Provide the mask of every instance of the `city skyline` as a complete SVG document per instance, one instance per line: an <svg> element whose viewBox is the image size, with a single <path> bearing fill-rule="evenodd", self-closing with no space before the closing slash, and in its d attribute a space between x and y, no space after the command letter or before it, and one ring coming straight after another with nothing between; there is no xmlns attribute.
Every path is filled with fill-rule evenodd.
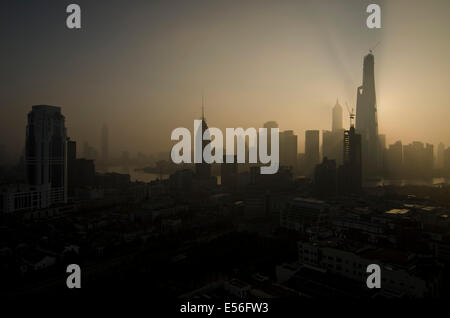
<svg viewBox="0 0 450 318"><path fill-rule="evenodd" d="M268 16L263 9L252 10L249 3L237 14L235 4L212 4L205 10L201 1L188 6L178 5L186 11L180 20L176 14L165 25L160 16L170 16L172 12L162 3L148 7L141 4L121 15L114 9L109 10L94 23L101 5L81 4L88 18L84 28L77 35L56 27L61 18L56 16L58 8L44 5L40 10L48 16L48 21L41 21L42 29L33 28L38 18L31 15L33 5L8 4L10 15L6 19L11 25L8 41L11 45L7 54L12 63L5 65L7 77L6 94L2 94L1 123L1 143L16 158L24 148L23 130L26 124L23 118L32 104L60 105L69 119L67 126L69 135L80 142L87 141L100 151L98 122L108 122L111 156L119 156L123 151L151 153L170 151L170 132L174 127L185 126L194 118L199 117L202 90L205 94L206 111L211 124L222 129L229 126L260 127L265 121L276 120L282 130L293 130L298 137L298 152L304 152L304 132L311 129L331 130L330 113L336 98L356 109L355 89L361 81L362 59L376 43L381 42L374 52L377 59L375 67L379 110L380 134L387 135L387 146L400 140L405 144L416 141L434 144L436 148L439 143L450 144L450 133L445 122L436 119L449 115L443 88L445 69L450 66L442 54L447 45L443 39L446 22L439 13L449 6L445 1L437 2L432 8L421 5L406 7L400 2L382 4L388 14L383 16L383 30L371 30L355 27L363 17L359 9L366 5L362 2L314 4L304 1L279 5L266 3L261 8L273 8L270 17L275 26L269 30L263 23ZM407 42L401 35L402 28L418 28L416 36L436 45L428 48L435 60L425 60L425 52L413 41ZM20 51L19 58L36 53L36 63L22 60L20 65L14 62L14 52ZM110 51L107 47L125 42L133 51ZM181 47L188 48L184 56L171 54L163 59L165 53ZM121 24L136 19L127 29L132 36L127 37L121 33ZM420 15L429 22L425 25L417 26L411 16ZM145 13L155 16L151 31L145 21ZM430 75L425 86L414 72ZM32 36L42 41L41 45L25 44ZM62 44L52 53L47 49L52 41ZM347 112L344 108L344 129L349 126ZM95 39L103 39L107 45L93 45ZM318 21L305 17L306 13L314 14ZM89 49L80 47L87 41L92 44ZM236 29L247 30L241 35L236 35ZM408 120L399 120L402 114L408 114ZM89 68L97 69L99 75L93 75ZM233 25L225 19L233 15ZM152 40L160 40L155 49ZM427 17L433 12L433 22Z"/></svg>
<svg viewBox="0 0 450 318"><path fill-rule="evenodd" d="M396 0L339 0L226 0L136 0L22 1L4 0L0 5L0 18L7 26L0 29L7 47L1 51L0 94L0 293L5 300L59 302L59 297L81 306L83 299L125 304L151 303L150 312L177 313L251 313L262 312L300 314L335 307L333 301L359 302L386 311L382 303L391 298L404 309L405 302L445 305L450 296L450 130L445 118L450 118L447 84L450 80L449 0Z"/></svg>

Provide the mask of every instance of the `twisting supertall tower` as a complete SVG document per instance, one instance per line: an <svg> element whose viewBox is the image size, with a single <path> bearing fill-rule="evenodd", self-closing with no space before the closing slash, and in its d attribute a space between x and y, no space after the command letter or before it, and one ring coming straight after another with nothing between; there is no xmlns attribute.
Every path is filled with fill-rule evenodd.
<svg viewBox="0 0 450 318"><path fill-rule="evenodd" d="M356 121L356 130L362 137L362 159L363 175L367 177L372 177L377 175L379 170L378 155L378 144L379 140L378 133L377 107L375 87L374 70L374 56L370 50L370 53L364 57L363 74L363 82L362 86L358 87L357 92Z"/></svg>

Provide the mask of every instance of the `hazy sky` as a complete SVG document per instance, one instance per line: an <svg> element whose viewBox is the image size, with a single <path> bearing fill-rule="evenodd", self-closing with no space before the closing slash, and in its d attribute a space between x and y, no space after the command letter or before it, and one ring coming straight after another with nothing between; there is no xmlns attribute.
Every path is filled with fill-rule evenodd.
<svg viewBox="0 0 450 318"><path fill-rule="evenodd" d="M398 0L371 1L355 0L306 0L286 1L240 0L126 1L110 0L80 1L2 0L0 7L0 31L2 46L0 53L0 144L6 144L12 153L18 153L24 146L26 115L34 104L61 105L69 136L81 144L86 140L99 149L102 123L108 123L111 153L124 151L149 153L171 149L170 133L174 128L183 126L193 129L193 120L200 116L202 90L205 94L207 123L211 127L260 127L265 121L276 120L282 130L292 129L300 136L299 149L303 150L304 131L310 129L331 129L331 109L337 98L355 108L356 88L361 84L363 56L380 40L380 45L374 50L380 133L385 133L389 142L418 140L436 144L441 141L450 146L450 57L450 0ZM77 2L82 8L82 30L68 30L65 25L67 4ZM382 30L371 30L366 27L366 7L370 2L382 5Z"/></svg>

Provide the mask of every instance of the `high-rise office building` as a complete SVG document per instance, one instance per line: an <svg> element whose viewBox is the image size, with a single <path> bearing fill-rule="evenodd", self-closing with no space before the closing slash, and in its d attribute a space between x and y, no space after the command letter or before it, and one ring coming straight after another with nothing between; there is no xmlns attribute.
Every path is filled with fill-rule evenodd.
<svg viewBox="0 0 450 318"><path fill-rule="evenodd" d="M311 175L315 167L320 161L320 154L319 143L320 131L316 130L309 130L305 132L305 158L306 174Z"/></svg>
<svg viewBox="0 0 450 318"><path fill-rule="evenodd" d="M440 143L439 144L437 150L437 157L436 164L436 168L442 169L444 166L444 158L445 146L442 142Z"/></svg>
<svg viewBox="0 0 450 318"><path fill-rule="evenodd" d="M378 157L378 171L379 173L383 173L385 172L386 164L386 135L384 134L379 134L378 137L378 153L377 151Z"/></svg>
<svg viewBox="0 0 450 318"><path fill-rule="evenodd" d="M269 121L265 123L264 123L263 127L268 129L275 128L279 128L278 123L274 121Z"/></svg>
<svg viewBox="0 0 450 318"><path fill-rule="evenodd" d="M337 99L335 106L333 107L332 114L332 131L334 132L339 131L343 129L343 110Z"/></svg>
<svg viewBox="0 0 450 318"><path fill-rule="evenodd" d="M357 133L361 135L362 141L363 176L371 177L376 176L379 172L379 147L377 105L375 87L374 64L374 56L371 51L369 54L364 57L363 74L363 81L362 86L358 87L357 92L356 119L356 127Z"/></svg>
<svg viewBox="0 0 450 318"><path fill-rule="evenodd" d="M102 149L101 157L102 155L102 162L104 166L107 166L109 157L109 138L108 127L105 123L102 128L101 151Z"/></svg>
<svg viewBox="0 0 450 318"><path fill-rule="evenodd" d="M202 155L202 161L201 163L196 163L195 166L196 173L196 177L202 179L209 179L211 176L211 165L205 162L204 161L203 156ZM201 127L198 128L202 131L197 133L202 135L203 137L205 132L208 128L204 114L203 106L202 108L202 115L201 122L202 120ZM208 145L209 141L202 138L202 154L206 146Z"/></svg>
<svg viewBox="0 0 450 318"><path fill-rule="evenodd" d="M75 187L76 173L77 173L76 164L77 146L76 141L70 140L70 138L68 138L67 143L67 175L68 195L72 195Z"/></svg>
<svg viewBox="0 0 450 318"><path fill-rule="evenodd" d="M343 113L342 108L338 100L332 110L332 131L324 130L322 134L322 158L326 158L330 160L335 160L337 165L342 164L343 148L343 138L344 134L343 123Z"/></svg>
<svg viewBox="0 0 450 318"><path fill-rule="evenodd" d="M401 141L397 141L397 142L389 146L389 147L386 151L386 172L387 176L393 178L397 178L401 176L403 172L403 146Z"/></svg>
<svg viewBox="0 0 450 318"><path fill-rule="evenodd" d="M343 143L344 129L336 131L322 131L322 158L326 157L330 160L335 160L338 165L342 164L343 152Z"/></svg>
<svg viewBox="0 0 450 318"><path fill-rule="evenodd" d="M265 123L264 122L263 128L266 128L267 130L267 152L270 156L271 152L271 129L274 128L279 128L278 123L274 121L269 121ZM280 145L279 145L280 147L282 146Z"/></svg>
<svg viewBox="0 0 450 318"><path fill-rule="evenodd" d="M344 134L343 161L343 165L339 169L339 190L343 193L357 193L361 191L362 187L362 154L361 135L357 134L353 124L348 131L347 129Z"/></svg>
<svg viewBox="0 0 450 318"><path fill-rule="evenodd" d="M26 164L26 176L28 185L38 188L45 187L49 187L49 202L54 203L58 203L67 202L67 137L65 125L65 118L61 113L61 108L59 107L44 105L32 106L32 110L28 115L28 121L26 129L26 148L25 152Z"/></svg>
<svg viewBox="0 0 450 318"><path fill-rule="evenodd" d="M298 139L292 130L287 130L289 131L284 131L280 133L279 138L280 142L279 147L280 163L281 165L291 167L292 169L296 169L297 163L298 143Z"/></svg>
<svg viewBox="0 0 450 318"><path fill-rule="evenodd" d="M434 158L433 145L429 144L424 145L422 142L415 141L410 144L403 146L403 160L406 177L415 178L428 178L432 176L432 172L434 165Z"/></svg>
<svg viewBox="0 0 450 318"><path fill-rule="evenodd" d="M443 155L443 172L444 176L449 177L450 177L450 147L446 149L445 148Z"/></svg>

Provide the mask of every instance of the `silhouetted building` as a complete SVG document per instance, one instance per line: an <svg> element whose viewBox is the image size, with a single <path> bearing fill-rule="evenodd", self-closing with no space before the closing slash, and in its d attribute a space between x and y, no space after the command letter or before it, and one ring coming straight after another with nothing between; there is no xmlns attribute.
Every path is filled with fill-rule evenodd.
<svg viewBox="0 0 450 318"><path fill-rule="evenodd" d="M323 131L322 136L322 158L327 158L331 160L335 160L338 165L342 164L343 152L343 143L344 129L334 131Z"/></svg>
<svg viewBox="0 0 450 318"><path fill-rule="evenodd" d="M359 193L362 188L362 164L361 135L356 134L355 128L351 125L350 130L345 131L344 136L343 165L339 169L339 191L342 193Z"/></svg>
<svg viewBox="0 0 450 318"><path fill-rule="evenodd" d="M390 177L397 178L401 176L403 171L403 148L402 143L401 141L397 141L397 142L389 146L389 147L386 152L386 173L388 177Z"/></svg>
<svg viewBox="0 0 450 318"><path fill-rule="evenodd" d="M337 191L337 169L335 160L329 160L325 157L322 163L317 165L315 169L314 179L315 189L316 193L320 196L331 196L336 195Z"/></svg>
<svg viewBox="0 0 450 318"><path fill-rule="evenodd" d="M292 169L296 169L297 163L297 155L298 151L297 147L298 143L297 135L294 135L293 130L287 130L289 131L284 131L279 134L279 141L280 141L279 145L280 165L288 166L292 168Z"/></svg>
<svg viewBox="0 0 450 318"><path fill-rule="evenodd" d="M445 146L442 142L438 144L437 153L436 168L442 169L443 167L444 169L444 156Z"/></svg>
<svg viewBox="0 0 450 318"><path fill-rule="evenodd" d="M264 217L268 216L270 212L269 207L270 197L269 193L251 192L251 191L246 193L246 196L244 202L245 207L244 214L246 218L257 218Z"/></svg>
<svg viewBox="0 0 450 318"><path fill-rule="evenodd" d="M84 142L83 151L83 158L94 160L98 159L98 153L96 149L88 144L88 142Z"/></svg>
<svg viewBox="0 0 450 318"><path fill-rule="evenodd" d="M381 173L385 171L386 161L386 135L382 134L379 134L378 143L379 148L378 151L378 169L379 173Z"/></svg>
<svg viewBox="0 0 450 318"><path fill-rule="evenodd" d="M249 187L253 189L266 190L281 191L289 189L293 184L293 178L292 169L288 167L284 166L279 167L278 173L273 174L260 174L260 167L254 166L250 168L250 185Z"/></svg>
<svg viewBox="0 0 450 318"><path fill-rule="evenodd" d="M202 179L207 179L211 178L211 165L205 162L204 163L203 155L202 158L202 162L200 163L196 163L195 165L196 177ZM197 133L202 135L203 137L205 132L208 128L205 117L204 116L203 107L202 109L202 117L201 121L202 121L200 129L202 131ZM202 138L202 155L206 146L208 145L209 141Z"/></svg>
<svg viewBox="0 0 450 318"><path fill-rule="evenodd" d="M67 172L68 182L67 180L68 188L68 194L72 196L75 186L75 180L77 171L76 166L76 157L77 153L76 142L69 139L68 137L67 146Z"/></svg>
<svg viewBox="0 0 450 318"><path fill-rule="evenodd" d="M97 185L107 189L125 189L129 186L130 182L130 175L126 174L112 173L104 173L102 174L96 174L95 179L96 179L96 183Z"/></svg>
<svg viewBox="0 0 450 318"><path fill-rule="evenodd" d="M187 192L191 191L192 187L192 183L194 175L193 171L189 169L182 169L184 170L179 170L174 173L170 175L169 180L170 189L173 191L180 192Z"/></svg>
<svg viewBox="0 0 450 318"><path fill-rule="evenodd" d="M305 158L306 174L310 176L313 172L314 168L320 161L319 137L320 132L317 130L309 130L305 132Z"/></svg>
<svg viewBox="0 0 450 318"><path fill-rule="evenodd" d="M444 162L443 171L445 176L450 176L450 147L444 150L444 152L443 157L444 155Z"/></svg>
<svg viewBox="0 0 450 318"><path fill-rule="evenodd" d="M93 160L82 158L77 158L77 147L75 141L68 140L68 152L68 163L67 167L68 173L68 185L69 195L74 195L77 188L89 187L93 187L96 183L95 176L95 165Z"/></svg>
<svg viewBox="0 0 450 318"><path fill-rule="evenodd" d="M5 146L2 144L0 144L0 165L2 165L7 161L6 158L7 157L6 150Z"/></svg>
<svg viewBox="0 0 450 318"><path fill-rule="evenodd" d="M415 141L410 144L403 147L403 158L404 166L406 177L413 178L428 178L432 176L432 171L434 164L434 160L433 145L429 144L424 145L422 142Z"/></svg>
<svg viewBox="0 0 450 318"><path fill-rule="evenodd" d="M234 158L233 163L225 163L227 162L226 157L227 159L227 155L224 155L223 163L221 165L221 184L226 190L231 192L235 192L237 188L238 176L237 156L233 156Z"/></svg>
<svg viewBox="0 0 450 318"><path fill-rule="evenodd" d="M378 125L377 112L377 107L375 87L374 68L374 57L372 53L370 53L364 57L363 74L363 82L362 86L358 87L357 92L356 121L356 131L361 135L362 141L363 174L368 177L375 176L379 173L379 158L378 154L379 148Z"/></svg>
<svg viewBox="0 0 450 318"><path fill-rule="evenodd" d="M74 187L85 187L94 186L96 181L95 179L96 175L95 166L94 161L89 159L79 158L81 159L76 159L74 169L75 171L74 176Z"/></svg>
<svg viewBox="0 0 450 318"><path fill-rule="evenodd" d="M109 137L108 128L106 124L104 124L102 130L102 138L101 142L102 156L102 164L105 166L103 167L107 167L109 158Z"/></svg>
<svg viewBox="0 0 450 318"><path fill-rule="evenodd" d="M65 124L65 119L61 112L61 108L59 107L44 105L32 106L32 110L28 115L28 122L26 130L26 177L28 185L38 187L47 185L50 187L49 200L52 203L60 203L67 202L67 146L66 142L67 138Z"/></svg>
<svg viewBox="0 0 450 318"><path fill-rule="evenodd" d="M274 121L269 121L265 123L264 122L263 128L266 128L267 130L267 152L270 156L271 152L271 129L274 128L279 128L278 123Z"/></svg>
<svg viewBox="0 0 450 318"><path fill-rule="evenodd" d="M335 132L343 130L343 111L341 105L340 105L338 100L337 99L336 104L333 108L332 113L332 131Z"/></svg>
<svg viewBox="0 0 450 318"><path fill-rule="evenodd" d="M280 226L287 229L297 231L301 233L311 235L316 234L326 227L329 222L330 215L329 214L329 207L325 202L317 200L304 198L296 198L289 202L286 208L281 211L280 216Z"/></svg>
<svg viewBox="0 0 450 318"><path fill-rule="evenodd" d="M53 202L51 201L49 184L44 184L42 185L36 185L32 186L28 185L8 185L0 187L0 216L11 213L38 210L49 207Z"/></svg>

